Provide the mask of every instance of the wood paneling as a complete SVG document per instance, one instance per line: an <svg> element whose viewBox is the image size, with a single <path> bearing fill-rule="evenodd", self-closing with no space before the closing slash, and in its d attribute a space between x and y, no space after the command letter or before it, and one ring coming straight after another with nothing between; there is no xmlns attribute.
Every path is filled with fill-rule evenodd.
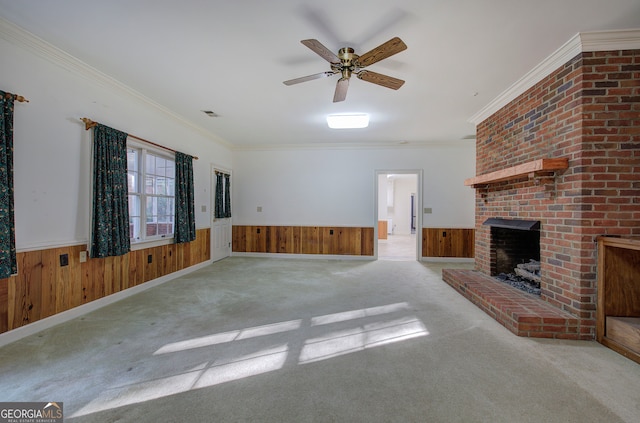
<svg viewBox="0 0 640 423"><path fill-rule="evenodd" d="M166 245L134 251L122 256L99 259L90 259L80 264L80 253L88 248L84 245L70 246L37 251L21 252L17 254L18 274L9 278L0 280L0 334L109 295L208 260L210 256L210 228L197 230L197 239L190 243ZM68 266L60 266L60 258L61 254L68 254ZM148 263L149 254L152 258L152 263Z"/></svg>
<svg viewBox="0 0 640 423"><path fill-rule="evenodd" d="M640 238L598 237L598 248L596 326L596 339L605 345L635 361L640 363Z"/></svg>
<svg viewBox="0 0 640 423"><path fill-rule="evenodd" d="M245 226L233 225L233 252L298 254L349 255L372 256L374 243L374 228L350 227L317 227L295 226Z"/></svg>
<svg viewBox="0 0 640 423"><path fill-rule="evenodd" d="M475 229L459 228L423 228L422 245L422 257L442 257L465 258L474 258Z"/></svg>

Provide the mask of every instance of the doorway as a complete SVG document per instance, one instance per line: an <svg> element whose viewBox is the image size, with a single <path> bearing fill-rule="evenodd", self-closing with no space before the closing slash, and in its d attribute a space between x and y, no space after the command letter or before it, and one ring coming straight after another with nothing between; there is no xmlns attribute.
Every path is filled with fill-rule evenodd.
<svg viewBox="0 0 640 423"><path fill-rule="evenodd" d="M421 232L421 215L416 211L420 209L421 199L421 192L422 170L387 170L385 171L376 171L376 206L375 210L376 222L376 243L375 254L379 260L411 261L420 260L421 246L417 234Z"/></svg>

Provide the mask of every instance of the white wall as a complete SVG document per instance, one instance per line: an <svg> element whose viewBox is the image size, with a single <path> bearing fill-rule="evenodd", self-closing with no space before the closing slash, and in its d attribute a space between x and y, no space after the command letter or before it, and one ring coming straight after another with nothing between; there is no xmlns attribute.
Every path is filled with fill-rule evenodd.
<svg viewBox="0 0 640 423"><path fill-rule="evenodd" d="M388 217L388 191L390 190L389 181L385 174L379 174L378 177L378 220L386 220Z"/></svg>
<svg viewBox="0 0 640 423"><path fill-rule="evenodd" d="M375 210L378 206L375 202L375 170L397 169L411 170L424 169L423 191L423 207L431 207L434 213L424 215L423 227L474 227L474 190L464 185L464 179L475 175L475 142L472 140L438 144L428 147L401 146L390 148L364 148L286 149L235 151L233 158L233 177L235 182L233 196L234 224L247 225L318 225L373 226ZM262 207L262 212L257 212L257 207Z"/></svg>
<svg viewBox="0 0 640 423"><path fill-rule="evenodd" d="M86 131L78 118L85 117L158 143L200 157L194 164L197 228L210 227L209 211L211 202L210 191L210 168L212 163L231 168L231 150L198 130L183 123L179 119L164 112L117 84L83 66L71 58L44 45L28 46L15 41L7 42L0 32L0 89L25 96L30 103L16 103L14 121L14 173L16 240L18 250L75 244L88 241L90 200L90 161L91 131ZM200 210L204 204L206 212Z"/></svg>

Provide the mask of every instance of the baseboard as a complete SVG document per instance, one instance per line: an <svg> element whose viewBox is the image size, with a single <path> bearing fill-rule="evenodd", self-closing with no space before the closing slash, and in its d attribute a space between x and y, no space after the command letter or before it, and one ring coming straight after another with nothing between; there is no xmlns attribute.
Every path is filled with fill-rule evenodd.
<svg viewBox="0 0 640 423"><path fill-rule="evenodd" d="M104 307L149 289L157 286L205 267L211 264L211 259L189 267L141 284L90 302L71 309L6 332L0 335L0 347L4 346L21 339L62 323L66 322Z"/></svg>
<svg viewBox="0 0 640 423"><path fill-rule="evenodd" d="M266 258L277 258L300 259L334 260L351 260L374 261L376 257L372 256L340 255L316 254L297 254L275 253L260 253L232 252L232 257L243 257Z"/></svg>

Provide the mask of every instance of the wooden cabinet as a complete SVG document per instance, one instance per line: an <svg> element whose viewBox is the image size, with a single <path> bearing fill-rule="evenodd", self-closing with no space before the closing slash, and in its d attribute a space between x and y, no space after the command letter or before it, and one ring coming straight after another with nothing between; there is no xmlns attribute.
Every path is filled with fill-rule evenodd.
<svg viewBox="0 0 640 423"><path fill-rule="evenodd" d="M640 363L640 238L628 238L598 237L598 297L596 314L597 318L596 337L599 342L635 361Z"/></svg>
<svg viewBox="0 0 640 423"><path fill-rule="evenodd" d="M378 223L378 239L387 239L388 237L388 224L387 220L379 220Z"/></svg>

